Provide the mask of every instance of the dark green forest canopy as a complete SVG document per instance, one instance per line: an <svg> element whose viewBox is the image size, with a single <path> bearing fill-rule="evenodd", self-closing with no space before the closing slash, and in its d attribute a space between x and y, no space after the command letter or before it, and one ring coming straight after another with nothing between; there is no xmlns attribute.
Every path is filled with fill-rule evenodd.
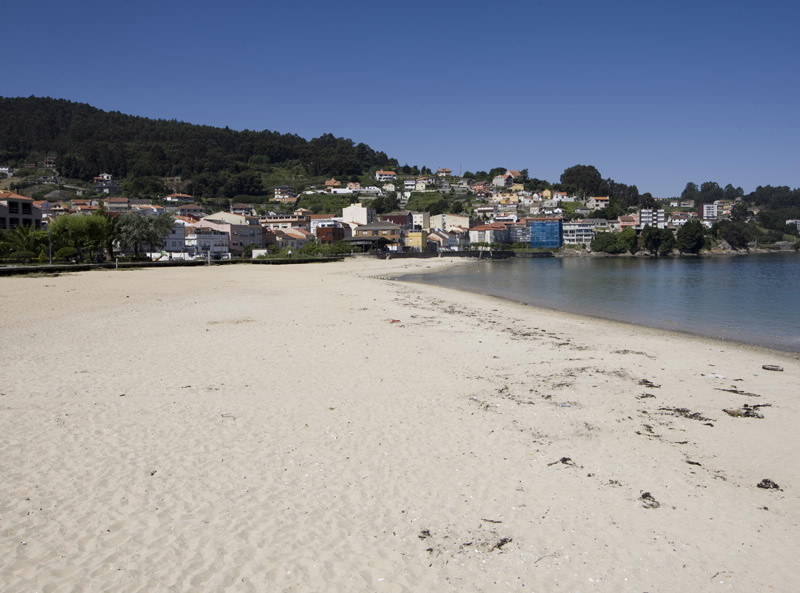
<svg viewBox="0 0 800 593"><path fill-rule="evenodd" d="M233 177L247 192L263 192L264 188L247 176L250 171L268 171L271 166L302 167L308 176L360 176L377 167L397 167L397 161L365 144L327 134L309 141L297 135L267 131L235 130L168 120L159 120L104 111L88 105L59 99L30 97L26 98L0 98L0 161L18 165L49 153L55 153L59 172L65 177L88 180L101 172L108 172L119 178L151 176L182 177L186 180L198 180L199 190L213 193Z"/></svg>

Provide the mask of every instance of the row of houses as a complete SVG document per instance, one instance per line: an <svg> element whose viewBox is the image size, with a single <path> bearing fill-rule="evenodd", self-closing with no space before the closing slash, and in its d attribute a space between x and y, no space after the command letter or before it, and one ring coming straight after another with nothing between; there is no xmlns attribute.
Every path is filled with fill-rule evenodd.
<svg viewBox="0 0 800 593"><path fill-rule="evenodd" d="M183 253L188 257L242 255L247 248L262 249L270 246L300 248L311 240L326 243L349 240L355 247L368 248L378 246L392 250L462 249L470 244L524 243L536 247L557 248L564 244L589 244L598 231L621 231L629 227L640 229L646 226L666 228L667 224L678 226L690 217L685 213L676 213L668 220L663 209L643 209L638 214L622 216L616 221L601 219L583 219L563 221L559 218L495 215L484 224L471 225L470 218L464 214L416 212L404 210L377 215L374 209L359 202L343 208L340 215L314 213L305 209L295 210L291 215L272 213L258 217L246 203L227 212L206 213L201 205L191 203L168 207L136 202L123 198L108 198L101 204L110 213L138 212L144 215L155 215L170 209L176 216L175 227L165 241L164 250L170 253ZM13 228L22 224L40 227L43 219L65 212L91 214L101 207L100 203L87 200L74 200L71 204L51 204L4 191L0 196L0 228Z"/></svg>

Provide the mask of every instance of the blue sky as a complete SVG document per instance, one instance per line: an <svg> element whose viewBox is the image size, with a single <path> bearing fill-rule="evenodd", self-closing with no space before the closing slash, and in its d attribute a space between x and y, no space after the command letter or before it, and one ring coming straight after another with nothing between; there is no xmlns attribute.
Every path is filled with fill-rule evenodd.
<svg viewBox="0 0 800 593"><path fill-rule="evenodd" d="M233 0L226 2L44 2L10 2L0 15L3 50L0 96L56 96L128 113L238 128L271 129L312 137L327 132L365 142L405 162L464 170L495 167L528 168L531 175L556 181L563 169L574 164L595 164L604 175L662 196L678 194L688 180L730 182L749 190L760 184L800 185L800 3L716 1L518 2L410 2L387 4L368 2L265 2Z"/></svg>

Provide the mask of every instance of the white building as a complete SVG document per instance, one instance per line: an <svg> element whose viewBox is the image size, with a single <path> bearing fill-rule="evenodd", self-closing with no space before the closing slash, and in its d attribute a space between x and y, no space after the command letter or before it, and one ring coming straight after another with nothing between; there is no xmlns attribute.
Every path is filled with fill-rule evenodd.
<svg viewBox="0 0 800 593"><path fill-rule="evenodd" d="M665 209L640 209L638 229L642 229L648 226L653 228L664 229L667 225L667 219Z"/></svg>
<svg viewBox="0 0 800 593"><path fill-rule="evenodd" d="M375 174L376 181L383 182L393 181L397 179L397 173L393 171L387 170L378 170Z"/></svg>
<svg viewBox="0 0 800 593"><path fill-rule="evenodd" d="M513 183L513 177L509 173L505 173L507 174L495 176L492 180L492 184L494 187L498 187L502 188L511 186Z"/></svg>
<svg viewBox="0 0 800 593"><path fill-rule="evenodd" d="M596 197L591 197L586 200L586 204L587 208L594 210L602 209L607 207L610 202L610 198L607 196L594 196Z"/></svg>
<svg viewBox="0 0 800 593"><path fill-rule="evenodd" d="M449 231L456 229L460 230L469 228L470 222L469 217L465 215L443 213L438 215L430 216L429 223L429 228L434 229Z"/></svg>
<svg viewBox="0 0 800 593"><path fill-rule="evenodd" d="M361 225L373 222L376 214L374 208L365 207L359 201L342 209L342 221L346 223L353 223Z"/></svg>
<svg viewBox="0 0 800 593"><path fill-rule="evenodd" d="M668 227L673 228L678 228L682 226L692 219L693 216L692 213L684 212L673 212L670 216L668 222Z"/></svg>
<svg viewBox="0 0 800 593"><path fill-rule="evenodd" d="M429 212L412 212L412 229L430 230L430 220L431 218Z"/></svg>
<svg viewBox="0 0 800 593"><path fill-rule="evenodd" d="M715 222L718 218L718 209L717 205L713 203L703 204L702 217L704 221Z"/></svg>
<svg viewBox="0 0 800 593"><path fill-rule="evenodd" d="M225 232L210 228L191 226L187 228L187 233L185 239L186 250L192 257L207 257L210 255L212 259L228 258L230 256L229 243L229 234Z"/></svg>
<svg viewBox="0 0 800 593"><path fill-rule="evenodd" d="M311 234L316 236L317 232L317 228L344 228L345 225L340 217L317 218L311 217L309 224L309 230Z"/></svg>
<svg viewBox="0 0 800 593"><path fill-rule="evenodd" d="M176 219L170 232L165 238L163 249L168 252L175 253L186 252L186 240L188 223L180 219Z"/></svg>
<svg viewBox="0 0 800 593"><path fill-rule="evenodd" d="M468 234L470 243L484 243L495 244L508 242L509 238L509 233L508 229L504 224L492 224L480 225L469 229Z"/></svg>
<svg viewBox="0 0 800 593"><path fill-rule="evenodd" d="M575 219L577 220L564 221L562 226L563 234L563 243L566 245L589 245L596 235L598 231L610 231L609 221L602 219Z"/></svg>

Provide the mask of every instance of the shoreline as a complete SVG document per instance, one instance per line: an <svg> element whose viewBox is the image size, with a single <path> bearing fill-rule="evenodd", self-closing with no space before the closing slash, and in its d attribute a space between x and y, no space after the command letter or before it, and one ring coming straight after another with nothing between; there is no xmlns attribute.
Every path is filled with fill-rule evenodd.
<svg viewBox="0 0 800 593"><path fill-rule="evenodd" d="M795 527L800 519L800 468L797 464L800 364L784 354L534 307L470 292L386 278L392 275L460 264L449 261L352 259L326 266L243 266L143 269L135 273L0 278L0 326L8 343L0 399L0 514L0 570L8 593L91 586L91 590L187 592L212 589L240 592L334 590L371 593L548 591L552 593L642 591L788 591L800 588L800 576L791 567L800 550ZM765 371L760 365L778 361L784 372ZM757 486L768 478L779 488Z"/></svg>
<svg viewBox="0 0 800 593"><path fill-rule="evenodd" d="M692 259L770 255L786 255L790 254L799 255L800 251L793 249L777 249L773 250L760 248L741 250L717 251L703 251L697 254L685 253L672 253L665 255L655 255L646 253L638 252L634 254L628 253L619 253L619 254L600 252L592 252L575 248L567 248L567 251L554 252L554 257L564 257L611 258L620 259L629 258L658 260L659 259L682 259L680 258Z"/></svg>
<svg viewBox="0 0 800 593"><path fill-rule="evenodd" d="M800 360L800 351L792 350L786 350L754 343L746 342L684 330L663 328L586 313L580 313L528 302L512 298L479 291L453 287L443 286L434 282L426 282L418 280L408 280L401 275L382 278L384 279L407 283L476 295L505 302L535 310L560 314L574 318L614 324L629 328L638 328L643 330L675 335L728 346L734 346L761 352L772 355L779 355L794 360ZM429 270L420 270L406 275L433 275L440 271L438 268ZM464 264L479 262L457 262Z"/></svg>

